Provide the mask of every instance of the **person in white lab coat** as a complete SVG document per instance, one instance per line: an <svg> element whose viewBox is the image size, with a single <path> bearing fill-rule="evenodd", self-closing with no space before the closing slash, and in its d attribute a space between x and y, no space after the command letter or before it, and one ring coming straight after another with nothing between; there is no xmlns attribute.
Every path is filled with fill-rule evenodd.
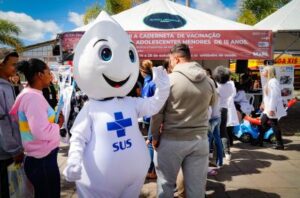
<svg viewBox="0 0 300 198"><path fill-rule="evenodd" d="M231 96L228 100L228 111L226 127L227 127L227 134L228 132L230 146L233 146L233 141L234 137L233 130L234 126L236 126L240 124L239 116L238 116L236 107L235 106L234 102L234 98L236 95L237 94L234 82L231 80L227 82L231 87L231 89L233 92Z"/></svg>
<svg viewBox="0 0 300 198"><path fill-rule="evenodd" d="M283 150L284 148L283 142L282 140L282 136L278 123L279 119L287 114L285 109L283 105L283 101L281 96L281 92L279 83L275 76L276 75L274 66L265 66L263 72L262 71L262 76L266 78L268 80L263 88L263 101L261 105L261 110L263 110L263 113L261 119L262 126L262 130L259 136L259 145L262 146L263 144L263 139L264 133L269 129L269 123L271 127L275 134L276 139L276 143L273 147L274 149Z"/></svg>

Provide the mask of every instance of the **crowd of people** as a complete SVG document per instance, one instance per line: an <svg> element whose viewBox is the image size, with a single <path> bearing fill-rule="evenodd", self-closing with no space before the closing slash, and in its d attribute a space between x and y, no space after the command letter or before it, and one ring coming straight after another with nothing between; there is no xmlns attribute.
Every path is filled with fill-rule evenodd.
<svg viewBox="0 0 300 198"><path fill-rule="evenodd" d="M231 155L230 148L233 144L233 127L239 124L245 115L249 115L254 110L245 96L245 91L241 85L232 81L229 69L223 66L216 67L213 72L209 69L204 69L196 62L192 60L189 47L185 44L177 44L170 51L169 60L165 61L164 66L169 73L170 85L170 94L165 104L159 113L151 117L146 116L142 118L143 125L147 131L146 143L151 159L147 176L148 179L157 179L157 197L173 197L176 189L179 197L205 197L206 180L208 172L209 159L216 149L215 166L221 169L224 160L231 161ZM65 104L63 112L69 116L59 114L58 123L55 123L56 109L58 101L58 95L52 83L51 71L45 62L37 59L31 59L27 61L18 61L19 56L17 52L8 51L0 53L0 171L1 181L0 198L9 197L9 185L7 167L13 163L24 163L24 168L26 175L33 186L35 197L60 197L60 174L57 162L57 157L61 136L68 133L71 137L70 130L78 113L88 98L80 91L75 82L70 89L63 93ZM267 78L267 82L263 89L262 118L262 130L257 141L254 145L263 146L263 135L271 126L277 139L273 149L284 149L281 132L277 121L286 114L281 99L279 84L275 77L275 69L271 65L264 68L263 75ZM152 79L152 71L153 63L149 60L143 60L140 66L140 73L143 78L143 82L138 82L129 95L142 97L144 98L153 96L156 90L156 86ZM20 82L20 77L18 73L23 74L28 82L25 89Z"/></svg>

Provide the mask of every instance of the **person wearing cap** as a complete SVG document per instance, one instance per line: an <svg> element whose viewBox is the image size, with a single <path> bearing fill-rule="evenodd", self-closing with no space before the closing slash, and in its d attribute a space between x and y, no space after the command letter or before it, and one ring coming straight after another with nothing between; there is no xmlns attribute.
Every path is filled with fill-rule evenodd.
<svg viewBox="0 0 300 198"><path fill-rule="evenodd" d="M9 114L9 112L14 103L15 99L15 94L14 89L9 80L11 76L15 75L16 71L15 67L18 61L19 56L17 52L8 50L1 50L0 53L0 180L1 178L0 185L1 183L0 192L0 198L5 198L9 197L9 187L7 167L13 162L18 163L22 162L23 158L23 152L20 134L18 124Z"/></svg>

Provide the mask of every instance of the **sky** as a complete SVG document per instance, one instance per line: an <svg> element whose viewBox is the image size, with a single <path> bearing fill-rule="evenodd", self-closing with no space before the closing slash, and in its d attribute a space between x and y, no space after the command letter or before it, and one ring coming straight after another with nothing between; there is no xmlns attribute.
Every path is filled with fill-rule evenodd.
<svg viewBox="0 0 300 198"><path fill-rule="evenodd" d="M99 2L103 6L105 0L0 0L0 18L12 21L21 28L22 32L20 36L25 45L29 45L34 44L52 39L54 39L58 33L69 31L83 25L83 21L82 18L87 8L94 4L95 2ZM241 0L191 0L191 7L228 19L235 20L237 16L239 7ZM177 0L176 3L185 4L185 0Z"/></svg>

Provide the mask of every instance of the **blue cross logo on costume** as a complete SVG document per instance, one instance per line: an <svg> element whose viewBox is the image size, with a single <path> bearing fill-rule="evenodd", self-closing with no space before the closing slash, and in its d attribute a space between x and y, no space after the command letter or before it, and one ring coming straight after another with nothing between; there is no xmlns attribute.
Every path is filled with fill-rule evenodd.
<svg viewBox="0 0 300 198"><path fill-rule="evenodd" d="M122 112L116 112L114 114L116 121L107 123L107 127L108 131L117 131L117 134L118 138L125 136L126 136L125 132L125 128L133 125L132 124L131 118L128 118L124 119L123 116Z"/></svg>
<svg viewBox="0 0 300 198"><path fill-rule="evenodd" d="M107 128L108 132L114 132L116 131L118 139L119 138L126 136L125 129L127 127L128 127L132 126L132 122L131 118L128 118L124 119L123 116L122 112L116 112L115 114L114 112L115 121L107 123ZM113 147L113 151L116 152L120 150L124 150L130 148L132 145L131 139L127 139L127 140L115 142L112 146Z"/></svg>

